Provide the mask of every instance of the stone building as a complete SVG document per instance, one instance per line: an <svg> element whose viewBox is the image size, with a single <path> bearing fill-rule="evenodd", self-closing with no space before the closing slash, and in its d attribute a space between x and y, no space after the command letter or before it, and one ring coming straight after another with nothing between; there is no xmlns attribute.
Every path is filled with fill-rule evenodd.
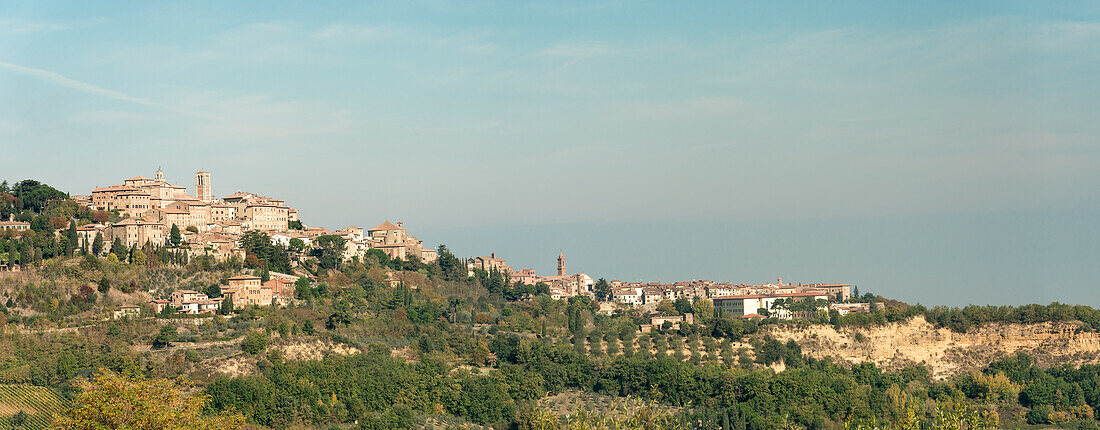
<svg viewBox="0 0 1100 430"><path fill-rule="evenodd" d="M430 249L425 249L421 240L409 235L401 222L396 224L387 221L367 231L367 242L372 249L379 249L384 252L391 258L407 259L411 256L415 256L425 262L434 262L437 257L437 251Z"/></svg>
<svg viewBox="0 0 1100 430"><path fill-rule="evenodd" d="M159 244L163 244L165 240L165 231L161 223L147 221L140 219L129 218L110 225L105 228L106 234L105 240L113 242L117 237L126 247L140 246L146 243Z"/></svg>

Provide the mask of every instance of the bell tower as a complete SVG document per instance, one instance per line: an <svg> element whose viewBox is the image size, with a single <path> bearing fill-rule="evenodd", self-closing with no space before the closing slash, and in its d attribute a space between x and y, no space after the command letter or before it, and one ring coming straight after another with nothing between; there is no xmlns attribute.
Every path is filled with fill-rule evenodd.
<svg viewBox="0 0 1100 430"><path fill-rule="evenodd" d="M559 253L557 260L557 276L566 276L566 268L563 253Z"/></svg>
<svg viewBox="0 0 1100 430"><path fill-rule="evenodd" d="M211 189L210 172L206 171L196 172L196 198L200 201L207 203L212 203L213 199Z"/></svg>

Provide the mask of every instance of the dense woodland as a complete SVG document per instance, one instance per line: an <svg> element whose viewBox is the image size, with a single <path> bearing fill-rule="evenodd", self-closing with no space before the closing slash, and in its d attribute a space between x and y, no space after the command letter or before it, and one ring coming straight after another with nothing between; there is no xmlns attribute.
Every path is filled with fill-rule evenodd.
<svg viewBox="0 0 1100 430"><path fill-rule="evenodd" d="M1100 326L1100 312L1089 307L1056 304L1015 307L926 308L866 294L855 299L885 304L871 314L821 314L806 321L746 320L717 315L709 300L665 302L656 308L664 314L695 313L697 323L638 332L650 315L631 308L603 314L589 297L552 301L544 286L513 285L502 273L479 271L468 277L463 261L441 245L436 263L391 259L375 250L361 260L339 261L340 238L332 236L311 249L273 245L261 232L248 235L241 241L248 254L242 262L186 257L176 250L179 240L104 253L93 244L82 246L69 235L79 225L118 217L80 208L63 193L33 180L0 185L0 215L30 222L33 230L22 234L0 231L0 261L25 265L26 271L0 275L0 383L48 387L74 403L73 411L94 409L102 388L175 393L180 412L201 416L191 421L272 428L412 428L429 425L441 428L689 428L712 429L852 428L961 428L1034 427L1097 428L1100 404L1100 366L1040 368L1025 354L1002 358L977 372L937 381L919 364L889 372L869 363L851 366L805 356L797 343L774 340L766 334L776 324L830 324L840 327L862 327L924 315L932 324L960 331L991 322L1079 321L1089 330ZM148 308L141 318L109 320L109 311L123 304L143 303L181 289L200 290L217 297L229 277L246 271L265 277L298 264L317 277L297 282L294 306L225 309L213 316L154 315ZM571 392L593 393L607 400L600 408L574 406L566 416L550 412L547 396ZM631 398L645 406L626 408ZM14 415L0 424L13 426Z"/></svg>

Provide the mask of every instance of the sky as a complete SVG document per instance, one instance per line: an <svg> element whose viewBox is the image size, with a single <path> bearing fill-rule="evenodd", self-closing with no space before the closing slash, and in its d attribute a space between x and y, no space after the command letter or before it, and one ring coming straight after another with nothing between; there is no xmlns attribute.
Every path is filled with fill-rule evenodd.
<svg viewBox="0 0 1100 430"><path fill-rule="evenodd" d="M170 182L193 187L193 171L210 170L216 196L242 190L280 197L301 211L305 223L333 228L401 220L427 244L445 243L461 255L500 254L516 266L552 272L557 251L569 254L570 268L611 279L666 281L697 278L753 283L774 280L849 282L882 294L930 304L1065 302L1100 304L1100 2L731 2L519 1L300 2L0 2L0 180L38 179L76 195L163 167Z"/></svg>

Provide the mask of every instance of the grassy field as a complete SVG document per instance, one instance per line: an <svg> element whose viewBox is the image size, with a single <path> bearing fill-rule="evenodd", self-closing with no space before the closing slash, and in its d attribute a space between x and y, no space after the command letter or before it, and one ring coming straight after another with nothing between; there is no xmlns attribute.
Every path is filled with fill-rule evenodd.
<svg viewBox="0 0 1100 430"><path fill-rule="evenodd" d="M53 419L54 415L62 413L68 405L67 400L48 388L44 387L25 385L0 385L0 429L43 429L48 428ZM25 412L27 417L26 421L20 426L15 417L20 411Z"/></svg>

